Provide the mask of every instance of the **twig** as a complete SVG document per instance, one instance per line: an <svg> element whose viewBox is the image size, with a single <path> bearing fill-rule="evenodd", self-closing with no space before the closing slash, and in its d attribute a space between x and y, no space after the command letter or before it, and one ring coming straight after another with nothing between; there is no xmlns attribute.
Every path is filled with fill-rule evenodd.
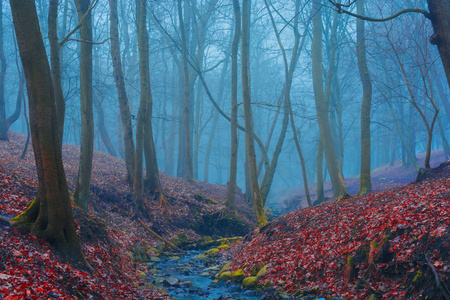
<svg viewBox="0 0 450 300"><path fill-rule="evenodd" d="M444 287L441 281L440 282L439 276L434 266L426 255L425 254L425 258L428 265L431 269L435 277L435 281L438 288L441 290L442 294L445 298L445 299L450 300L450 292L449 292L447 287L445 285L445 290Z"/></svg>

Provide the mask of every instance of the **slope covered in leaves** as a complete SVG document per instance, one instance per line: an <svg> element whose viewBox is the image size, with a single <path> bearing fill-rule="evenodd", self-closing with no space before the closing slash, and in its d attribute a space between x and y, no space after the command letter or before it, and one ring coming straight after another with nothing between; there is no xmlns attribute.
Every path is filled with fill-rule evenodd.
<svg viewBox="0 0 450 300"><path fill-rule="evenodd" d="M5 220L24 211L29 205L36 194L37 180L33 154L30 148L24 159L20 159L25 140L24 135L9 132L9 141L0 141L0 299L45 299L49 298L74 299L164 299L169 298L159 290L149 286L137 276L141 272L147 273L147 267L139 261L133 259L133 251L139 247L153 247L160 241L146 230L132 214L133 205L130 186L126 181L126 171L122 160L100 152L95 152L93 166L92 191L89 210L85 212L74 206L73 210L77 229L87 261L93 268L92 272L70 264L56 254L46 242L32 235L11 229ZM225 207L222 203L226 194L226 186L199 182L193 183L161 173L161 179L169 205L161 206L157 200L145 199L151 213L151 218L145 221L146 225L170 241L179 232L185 232L189 238L194 239L200 237L195 224L199 225L202 216L220 211ZM64 166L70 190L74 187L78 168L79 148L75 146L63 145ZM251 216L251 209L245 205L242 195L237 191L238 210L242 212L243 224L252 228L252 222L246 216Z"/></svg>
<svg viewBox="0 0 450 300"><path fill-rule="evenodd" d="M273 286L279 286L284 291L291 295L307 294L330 295L355 299L367 299L372 293L387 299L444 299L435 281L439 280L442 289L450 288L450 182L448 175L450 166L448 162L443 177L387 190L374 192L365 196L337 201L329 201L321 205L286 214L249 235L244 243L234 249L233 270L240 268L248 275L256 265L267 264L267 274L260 282L268 281Z"/></svg>

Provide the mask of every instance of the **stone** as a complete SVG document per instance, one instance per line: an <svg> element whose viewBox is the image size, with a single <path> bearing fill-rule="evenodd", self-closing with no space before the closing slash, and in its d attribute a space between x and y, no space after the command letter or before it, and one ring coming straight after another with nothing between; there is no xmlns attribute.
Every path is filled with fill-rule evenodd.
<svg viewBox="0 0 450 300"><path fill-rule="evenodd" d="M235 282L241 283L245 277L245 275L242 269L240 269L236 270L236 271L232 273L232 280Z"/></svg>
<svg viewBox="0 0 450 300"><path fill-rule="evenodd" d="M180 285L182 287L187 288L192 286L192 281L184 281L186 282L181 282Z"/></svg>
<svg viewBox="0 0 450 300"><path fill-rule="evenodd" d="M231 264L231 262L227 262L222 268L219 272L218 275L219 275L223 272L228 271Z"/></svg>
<svg viewBox="0 0 450 300"><path fill-rule="evenodd" d="M219 249L218 248L215 248L211 249L207 251L204 252L204 255L209 256L207 257L213 258L217 256L219 252Z"/></svg>
<svg viewBox="0 0 450 300"><path fill-rule="evenodd" d="M153 256L150 258L151 263L152 262L161 262L161 259L159 257Z"/></svg>
<svg viewBox="0 0 450 300"><path fill-rule="evenodd" d="M179 285L179 281L178 278L174 277L169 277L165 279L163 283L166 285L172 286L176 286Z"/></svg>
<svg viewBox="0 0 450 300"><path fill-rule="evenodd" d="M266 273L267 269L267 265L266 265L262 267L258 272L256 276L258 279Z"/></svg>
<svg viewBox="0 0 450 300"><path fill-rule="evenodd" d="M167 259L171 260L180 260L180 257L178 256L172 256Z"/></svg>
<svg viewBox="0 0 450 300"><path fill-rule="evenodd" d="M219 281L220 280L226 281L232 278L232 273L229 271L225 271L221 273L220 273L218 277Z"/></svg>
<svg viewBox="0 0 450 300"><path fill-rule="evenodd" d="M143 272L138 272L137 276L141 279L144 280L148 279L148 276Z"/></svg>
<svg viewBox="0 0 450 300"><path fill-rule="evenodd" d="M250 276L245 278L244 278L242 282L242 286L245 288L248 288L256 286L258 279L256 276Z"/></svg>
<svg viewBox="0 0 450 300"><path fill-rule="evenodd" d="M211 274L208 272L203 272L202 271L201 276L208 276Z"/></svg>

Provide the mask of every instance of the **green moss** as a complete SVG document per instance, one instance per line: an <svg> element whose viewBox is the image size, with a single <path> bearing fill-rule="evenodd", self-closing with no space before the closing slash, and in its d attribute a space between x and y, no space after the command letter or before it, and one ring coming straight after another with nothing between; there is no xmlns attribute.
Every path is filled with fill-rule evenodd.
<svg viewBox="0 0 450 300"><path fill-rule="evenodd" d="M144 280L148 279L147 275L143 272L139 272L137 275L140 279Z"/></svg>
<svg viewBox="0 0 450 300"><path fill-rule="evenodd" d="M219 274L221 275L218 276L218 280L222 281L226 281L231 279L232 277L232 273L229 271L225 271Z"/></svg>
<svg viewBox="0 0 450 300"><path fill-rule="evenodd" d="M413 280L413 282L415 282L421 278L422 274L423 273L419 270L418 270L416 275Z"/></svg>
<svg viewBox="0 0 450 300"><path fill-rule="evenodd" d="M264 265L258 272L256 276L258 279L266 273L267 269L267 265Z"/></svg>
<svg viewBox="0 0 450 300"><path fill-rule="evenodd" d="M218 255L219 251L219 249L218 248L215 248L211 249L207 251L204 252L204 255L209 257L212 258L216 257Z"/></svg>
<svg viewBox="0 0 450 300"><path fill-rule="evenodd" d="M230 246L226 244L225 244L218 246L218 249L222 250L226 250L230 249Z"/></svg>
<svg viewBox="0 0 450 300"><path fill-rule="evenodd" d="M258 280L256 276L250 276L245 278L244 278L242 282L242 286L245 288L248 288L256 286Z"/></svg>
<svg viewBox="0 0 450 300"><path fill-rule="evenodd" d="M236 270L236 271L232 273L232 280L236 282L242 282L245 277L245 275L242 269L240 269Z"/></svg>
<svg viewBox="0 0 450 300"><path fill-rule="evenodd" d="M252 276L256 276L261 269L265 264L263 263L259 263L261 264L258 264L254 267L251 269L250 273Z"/></svg>

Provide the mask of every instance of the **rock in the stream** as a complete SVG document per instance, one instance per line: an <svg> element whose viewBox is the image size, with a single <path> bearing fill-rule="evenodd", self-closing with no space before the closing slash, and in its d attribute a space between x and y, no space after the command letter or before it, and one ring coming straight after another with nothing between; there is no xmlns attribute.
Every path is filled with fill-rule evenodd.
<svg viewBox="0 0 450 300"><path fill-rule="evenodd" d="M161 259L159 257L153 256L150 258L151 263L152 262L161 262Z"/></svg>
<svg viewBox="0 0 450 300"><path fill-rule="evenodd" d="M166 285L172 286L176 286L179 285L179 281L178 278L174 277L169 277L165 279L163 283Z"/></svg>
<svg viewBox="0 0 450 300"><path fill-rule="evenodd" d="M244 278L242 282L242 286L245 288L248 288L256 286L258 278L255 276L250 276L245 278Z"/></svg>
<svg viewBox="0 0 450 300"><path fill-rule="evenodd" d="M220 273L218 277L218 280L221 280L226 281L232 278L232 273L229 271L225 271L221 273Z"/></svg>

